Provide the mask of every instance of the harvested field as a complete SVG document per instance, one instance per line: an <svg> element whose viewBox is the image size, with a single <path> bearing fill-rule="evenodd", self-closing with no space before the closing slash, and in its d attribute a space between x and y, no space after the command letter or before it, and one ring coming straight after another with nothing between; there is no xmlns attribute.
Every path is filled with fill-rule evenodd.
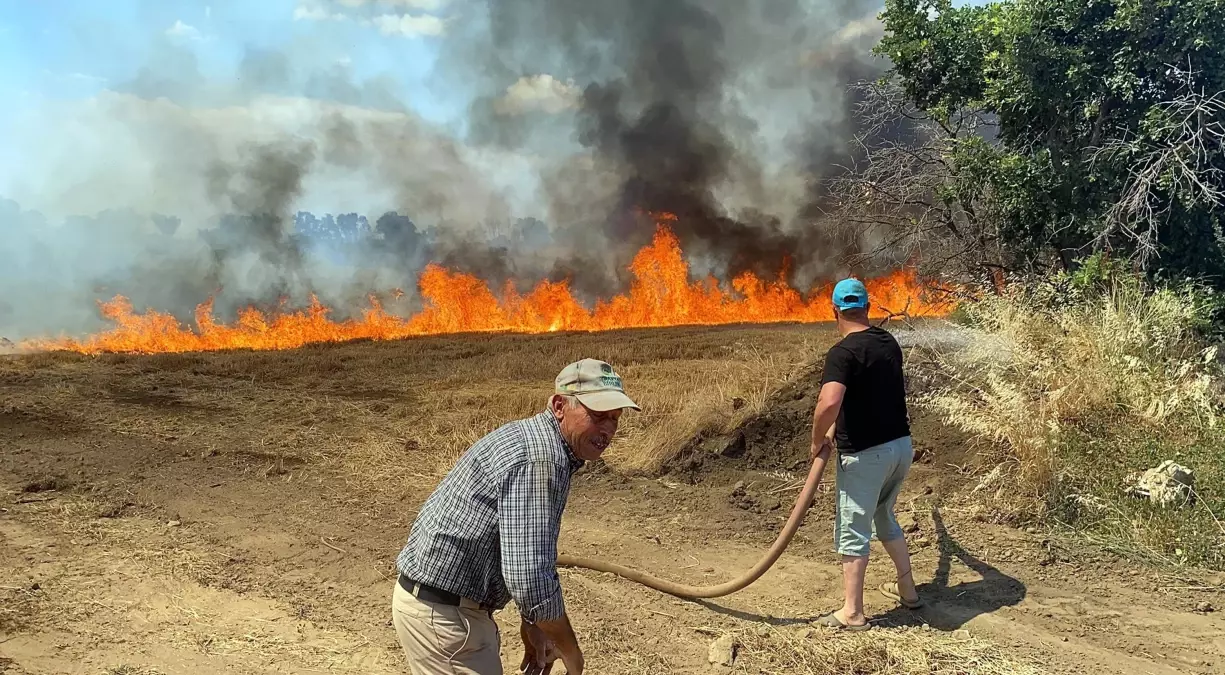
<svg viewBox="0 0 1225 675"><path fill-rule="evenodd" d="M645 412L628 417L603 466L590 466L576 481L563 528L562 551L620 561L689 583L719 582L752 565L780 528L803 477L801 419L816 401L813 369L835 336L830 327L779 325L542 335L479 335L325 345L286 351L91 357L50 352L0 360L0 673L406 673L388 620L394 561L421 501L469 443L499 424L543 407L556 372L570 360L591 355L614 363ZM903 498L920 589L932 602L924 611L904 611L869 591L866 607L880 628L866 634L840 635L807 625L839 602L840 571L830 546L832 502L825 489L789 550L764 578L738 594L710 601L684 602L613 577L580 570L561 570L565 595L592 673L988 673L1210 673L1225 665L1225 621L1203 608L1225 608L1222 579L1179 577L1133 566L1106 553L1070 547L1043 533L981 523L959 497L973 487L960 438L915 409L915 441L922 452ZM508 673L518 666L517 616L512 605L498 615ZM734 647L735 666L712 666L710 644L720 639ZM883 558L869 569L869 589L889 579Z"/></svg>

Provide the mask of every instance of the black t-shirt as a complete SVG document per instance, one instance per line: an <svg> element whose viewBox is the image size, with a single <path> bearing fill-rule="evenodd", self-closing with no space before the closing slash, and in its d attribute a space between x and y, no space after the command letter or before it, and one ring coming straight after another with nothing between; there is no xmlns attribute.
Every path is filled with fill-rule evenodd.
<svg viewBox="0 0 1225 675"><path fill-rule="evenodd" d="M822 383L839 382L847 387L836 424L836 439L839 452L852 453L907 436L910 432L905 397L902 351L894 337L887 331L877 326L848 335L830 349L826 357Z"/></svg>

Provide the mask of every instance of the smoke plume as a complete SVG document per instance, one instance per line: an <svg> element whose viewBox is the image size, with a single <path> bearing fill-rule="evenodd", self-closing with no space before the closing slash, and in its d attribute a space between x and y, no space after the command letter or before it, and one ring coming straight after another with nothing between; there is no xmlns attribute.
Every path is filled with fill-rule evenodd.
<svg viewBox="0 0 1225 675"><path fill-rule="evenodd" d="M427 27L439 50L428 89L462 102L450 122L427 121L389 73L364 80L309 35L280 50L248 49L230 78L204 73L192 49L157 37L149 64L87 102L48 103L17 130L28 165L0 191L17 202L0 203L0 234L6 242L0 282L12 290L0 302L0 335L15 337L96 329L95 300L116 293L187 318L195 304L216 293L218 313L315 294L344 313L371 292L412 287L423 264L433 260L500 284L564 278L587 300L623 289L628 259L653 236L658 214L666 212L697 273L727 278L747 270L772 277L784 271L799 287L832 275L859 243L830 236L819 183L846 159L851 130L846 84L878 75L887 64L869 54L879 34L879 0L764 0L748 4L726 0L515 0L453 0L428 4L443 13L437 24L407 15L388 20L374 4L312 0L298 10L304 21L341 22L345 8L369 13L350 17L386 32ZM301 212L354 215L344 222L368 224L368 237L341 245L342 255L304 235Z"/></svg>

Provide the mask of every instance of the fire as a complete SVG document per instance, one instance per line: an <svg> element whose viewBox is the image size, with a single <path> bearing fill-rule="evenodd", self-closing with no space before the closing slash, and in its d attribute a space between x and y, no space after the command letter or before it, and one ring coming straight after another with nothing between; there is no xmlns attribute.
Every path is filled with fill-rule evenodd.
<svg viewBox="0 0 1225 675"><path fill-rule="evenodd" d="M510 283L497 295L479 278L430 263L417 280L426 308L408 319L390 314L373 295L361 317L336 322L328 317L329 309L313 296L305 309L264 313L253 308L244 309L232 324L219 323L214 317L212 299L196 307L196 330L183 327L173 316L156 311L136 312L128 299L118 296L101 304L101 311L116 327L81 340L67 339L39 341L29 346L86 353L117 352L149 353L244 349L264 350L293 348L312 343L365 339L386 340L447 333L504 331L509 332L597 331L621 328L752 323L833 321L830 286L813 289L807 300L781 278L770 281L747 272L733 279L730 292L721 288L713 277L692 283L677 237L662 222L651 244L638 251L629 268L633 278L628 293L600 301L590 310L576 300L566 282L542 281L524 296ZM937 297L907 268L865 282L873 301L872 318L882 318L901 311L911 316L945 315L951 308Z"/></svg>

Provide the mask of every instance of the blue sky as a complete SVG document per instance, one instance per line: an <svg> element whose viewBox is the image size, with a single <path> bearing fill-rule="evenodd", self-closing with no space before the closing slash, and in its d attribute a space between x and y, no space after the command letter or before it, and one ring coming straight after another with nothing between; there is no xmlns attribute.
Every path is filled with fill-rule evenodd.
<svg viewBox="0 0 1225 675"><path fill-rule="evenodd" d="M19 118L37 116L47 103L88 99L107 89L123 90L145 68L166 68L167 54L175 55L174 64L194 57L201 78L232 84L244 55L251 49L280 52L301 76L330 71L344 72L348 80L358 84L377 78L389 83L390 94L430 121L443 122L459 119L466 106L465 92L443 91L429 85L439 41L431 12L445 12L445 0L107 0L0 0L0 99L7 103L0 107L0 182L20 169L22 159L15 154L14 129Z"/></svg>
<svg viewBox="0 0 1225 675"><path fill-rule="evenodd" d="M421 17L429 14L406 5L433 5L429 0L402 0L406 6L347 0L151 0L0 0L0 98L11 103L0 111L0 122L47 99L84 98L131 81L141 68L156 62L160 49L168 45L192 51L205 78L231 79L247 48L283 50L297 63L306 58L316 63L302 65L307 68L342 63L352 70L354 81L389 75L398 86L398 96L427 118L441 120L458 111L457 102L448 102L444 93L426 91L426 80L434 65L437 37L407 32L385 33L377 23L362 24L360 17ZM310 8L334 18L309 18Z"/></svg>
<svg viewBox="0 0 1225 675"><path fill-rule="evenodd" d="M428 119L443 120L460 113L464 102L427 86L427 79L434 65L438 36L412 32L432 12L445 13L445 0L107 0L0 0L0 98L11 103L0 110L0 127L8 116L43 99L82 98L131 80L139 70L157 57L159 45L171 44L194 52L204 76L221 79L231 77L247 48L293 50L295 45L310 44L309 48L293 52L293 59L312 58L317 66L339 62L347 63L357 81L385 75L397 84L399 97ZM388 17L400 18L402 24L387 25ZM403 29L388 35L388 28Z"/></svg>

